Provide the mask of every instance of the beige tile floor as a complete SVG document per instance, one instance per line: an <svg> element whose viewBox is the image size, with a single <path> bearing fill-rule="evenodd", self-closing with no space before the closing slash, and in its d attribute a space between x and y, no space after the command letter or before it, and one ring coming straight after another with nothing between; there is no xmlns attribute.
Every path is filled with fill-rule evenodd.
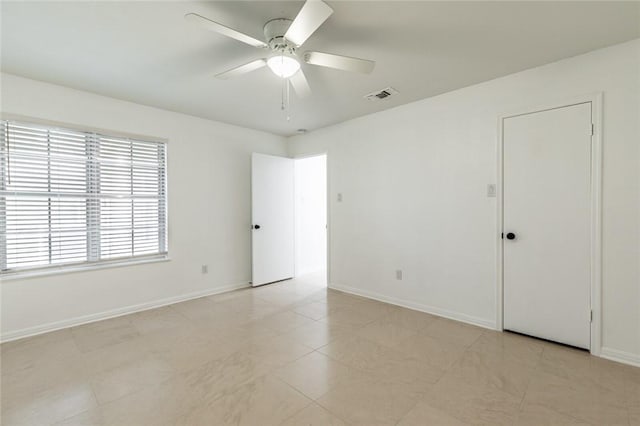
<svg viewBox="0 0 640 426"><path fill-rule="evenodd" d="M436 425L640 425L640 369L596 358L577 350L512 334L495 332L323 288L321 277L307 277L263 287L218 295L60 331L2 345L2 425Z"/></svg>

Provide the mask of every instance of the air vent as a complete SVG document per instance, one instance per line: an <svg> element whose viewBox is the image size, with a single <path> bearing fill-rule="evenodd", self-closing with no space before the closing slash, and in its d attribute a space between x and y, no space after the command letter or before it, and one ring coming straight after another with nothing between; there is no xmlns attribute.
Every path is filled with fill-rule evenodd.
<svg viewBox="0 0 640 426"><path fill-rule="evenodd" d="M370 101L377 101L385 99L389 99L388 98L399 93L397 90L391 87L387 87L387 88L374 92L364 96L364 98Z"/></svg>

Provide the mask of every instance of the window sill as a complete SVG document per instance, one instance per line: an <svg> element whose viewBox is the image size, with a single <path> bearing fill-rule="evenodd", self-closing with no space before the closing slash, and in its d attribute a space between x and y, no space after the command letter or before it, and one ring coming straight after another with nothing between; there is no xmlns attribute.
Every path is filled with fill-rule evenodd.
<svg viewBox="0 0 640 426"><path fill-rule="evenodd" d="M131 259L125 260L107 261L99 263L78 265L65 266L9 272L0 275L0 282L25 279L42 277L80 272L84 272L96 270L107 269L138 265L162 262L167 262L171 260L168 255L161 255L140 259Z"/></svg>

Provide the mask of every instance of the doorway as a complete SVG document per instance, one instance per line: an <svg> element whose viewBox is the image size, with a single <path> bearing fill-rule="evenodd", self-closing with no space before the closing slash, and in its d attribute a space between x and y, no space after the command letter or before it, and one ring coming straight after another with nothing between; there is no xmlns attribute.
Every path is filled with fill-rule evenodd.
<svg viewBox="0 0 640 426"><path fill-rule="evenodd" d="M599 347L599 298L600 243L599 236L600 212L600 136L596 131L599 114L599 97L586 97L582 100L508 116L501 118L500 171L500 204L499 218L502 228L499 243L500 302L499 323L505 329L590 350L595 353Z"/></svg>
<svg viewBox="0 0 640 426"><path fill-rule="evenodd" d="M295 241L295 275L297 279L314 282L312 283L327 286L327 154L294 159Z"/></svg>

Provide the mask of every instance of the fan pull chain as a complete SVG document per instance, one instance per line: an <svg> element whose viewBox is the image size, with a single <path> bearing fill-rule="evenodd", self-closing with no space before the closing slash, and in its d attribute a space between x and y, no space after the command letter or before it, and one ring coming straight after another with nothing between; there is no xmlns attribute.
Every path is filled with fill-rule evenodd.
<svg viewBox="0 0 640 426"><path fill-rule="evenodd" d="M291 117L290 116L290 84L288 79L285 79L286 90L286 94L287 114L287 118L286 116L287 121L290 121Z"/></svg>
<svg viewBox="0 0 640 426"><path fill-rule="evenodd" d="M281 109L286 115L286 121L290 121L291 117L290 116L290 87L288 79L282 79L283 84L281 94Z"/></svg>

